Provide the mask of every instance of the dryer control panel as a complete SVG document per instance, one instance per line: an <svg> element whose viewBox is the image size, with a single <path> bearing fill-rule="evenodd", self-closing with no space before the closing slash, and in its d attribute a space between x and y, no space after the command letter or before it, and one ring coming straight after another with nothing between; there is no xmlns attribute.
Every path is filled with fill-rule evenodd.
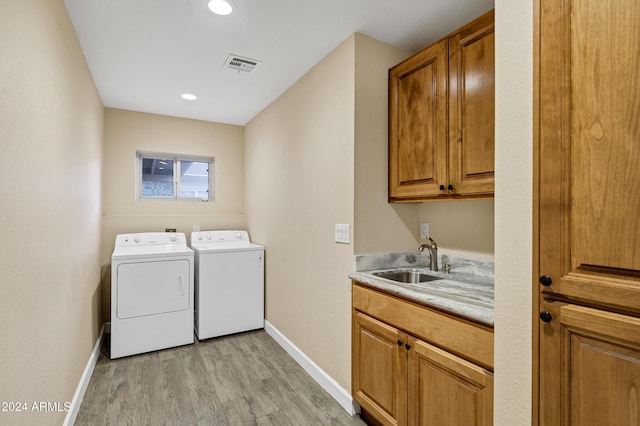
<svg viewBox="0 0 640 426"><path fill-rule="evenodd" d="M184 233L168 232L147 232L143 233L123 234L117 235L115 245L115 247L153 246L158 245L165 245L186 246L186 237Z"/></svg>

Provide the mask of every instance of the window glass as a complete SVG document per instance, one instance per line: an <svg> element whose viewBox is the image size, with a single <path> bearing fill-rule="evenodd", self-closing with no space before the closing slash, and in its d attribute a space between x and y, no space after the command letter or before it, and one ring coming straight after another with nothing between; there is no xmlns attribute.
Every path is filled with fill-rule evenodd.
<svg viewBox="0 0 640 426"><path fill-rule="evenodd" d="M138 197L142 198L213 201L213 157L191 157L168 154L144 153L137 152L139 172L138 177Z"/></svg>
<svg viewBox="0 0 640 426"><path fill-rule="evenodd" d="M209 162L193 161L183 161L180 162L180 170L181 174L180 179L180 197L183 198L209 199Z"/></svg>
<svg viewBox="0 0 640 426"><path fill-rule="evenodd" d="M141 196L155 198L174 198L174 160L168 159L142 158L142 181Z"/></svg>

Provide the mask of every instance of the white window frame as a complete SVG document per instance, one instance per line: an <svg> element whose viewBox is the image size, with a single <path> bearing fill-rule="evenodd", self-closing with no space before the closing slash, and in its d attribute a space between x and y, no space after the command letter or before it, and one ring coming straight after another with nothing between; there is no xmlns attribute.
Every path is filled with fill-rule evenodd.
<svg viewBox="0 0 640 426"><path fill-rule="evenodd" d="M215 157L211 157L188 155L165 153L142 151L136 151L136 199L141 200L158 200L189 201L212 202L215 200L214 181L214 173ZM143 186L142 181L143 163L143 159L166 160L170 160L174 162L173 173L173 197L158 197L142 196L142 190ZM208 179L209 190L208 191L208 198L184 197L179 197L180 191L181 163L184 161L203 162L209 164Z"/></svg>

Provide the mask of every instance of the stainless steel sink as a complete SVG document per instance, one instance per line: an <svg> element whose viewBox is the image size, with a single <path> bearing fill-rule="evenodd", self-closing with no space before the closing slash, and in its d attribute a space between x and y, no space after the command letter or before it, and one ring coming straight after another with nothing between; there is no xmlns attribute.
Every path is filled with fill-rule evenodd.
<svg viewBox="0 0 640 426"><path fill-rule="evenodd" d="M419 283L432 281L444 279L442 278L425 274L419 271L392 271L388 272L374 272L373 275L382 278L388 279L394 281L405 283Z"/></svg>

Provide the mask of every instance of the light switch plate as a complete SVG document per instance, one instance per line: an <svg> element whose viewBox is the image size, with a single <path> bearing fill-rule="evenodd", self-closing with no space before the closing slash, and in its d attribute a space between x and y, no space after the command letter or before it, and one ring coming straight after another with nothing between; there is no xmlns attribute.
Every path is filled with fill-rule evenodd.
<svg viewBox="0 0 640 426"><path fill-rule="evenodd" d="M350 225L348 224L335 224L335 242L338 243L349 244L350 242Z"/></svg>
<svg viewBox="0 0 640 426"><path fill-rule="evenodd" d="M421 239L426 239L430 237L429 223L425 223L424 222L420 223L420 233Z"/></svg>

